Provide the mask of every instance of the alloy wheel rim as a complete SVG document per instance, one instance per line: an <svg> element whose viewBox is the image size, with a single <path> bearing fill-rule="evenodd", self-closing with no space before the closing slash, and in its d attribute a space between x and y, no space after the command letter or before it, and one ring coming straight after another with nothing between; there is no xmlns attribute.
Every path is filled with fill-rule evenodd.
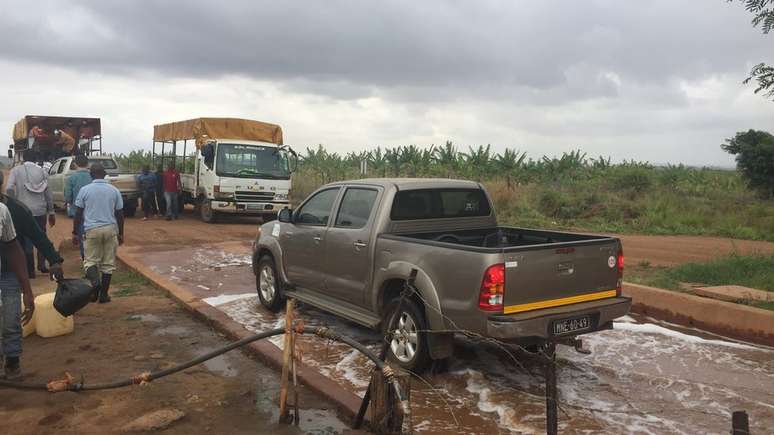
<svg viewBox="0 0 774 435"><path fill-rule="evenodd" d="M418 333L416 323L410 314L406 312L401 312L392 335L390 346L393 354L400 362L407 363L413 359L418 349Z"/></svg>
<svg viewBox="0 0 774 435"><path fill-rule="evenodd" d="M261 295L266 302L272 302L275 294L275 282L273 273L268 266L264 266L261 270L259 280L259 284Z"/></svg>

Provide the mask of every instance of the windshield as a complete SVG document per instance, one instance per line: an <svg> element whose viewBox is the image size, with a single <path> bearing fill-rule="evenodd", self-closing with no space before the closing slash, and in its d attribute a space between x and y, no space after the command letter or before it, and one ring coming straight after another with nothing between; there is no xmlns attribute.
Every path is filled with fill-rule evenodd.
<svg viewBox="0 0 774 435"><path fill-rule="evenodd" d="M290 174L287 153L274 147L266 146L248 145L221 143L218 147L216 163L216 173L220 176L227 176L249 178L257 177L279 179L290 179Z"/></svg>
<svg viewBox="0 0 774 435"><path fill-rule="evenodd" d="M117 163L112 159L88 159L89 163L89 167L90 166L95 163L99 163L102 164L103 168L107 170L114 170L118 169Z"/></svg>

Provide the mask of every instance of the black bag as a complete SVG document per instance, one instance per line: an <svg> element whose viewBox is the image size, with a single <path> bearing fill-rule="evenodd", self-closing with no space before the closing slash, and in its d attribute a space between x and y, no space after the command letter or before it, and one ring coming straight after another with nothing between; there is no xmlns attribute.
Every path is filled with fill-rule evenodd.
<svg viewBox="0 0 774 435"><path fill-rule="evenodd" d="M88 304L92 296L94 290L89 280L82 279L63 279L58 281L58 286L56 290L53 306L62 316L66 317L70 316Z"/></svg>

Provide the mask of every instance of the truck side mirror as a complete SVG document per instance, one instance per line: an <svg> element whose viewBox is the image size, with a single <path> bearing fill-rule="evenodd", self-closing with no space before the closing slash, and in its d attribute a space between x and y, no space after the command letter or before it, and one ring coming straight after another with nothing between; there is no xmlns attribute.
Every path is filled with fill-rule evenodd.
<svg viewBox="0 0 774 435"><path fill-rule="evenodd" d="M13 159L13 150L11 149L9 149L7 153L7 155L9 159Z"/></svg>
<svg viewBox="0 0 774 435"><path fill-rule="evenodd" d="M292 210L288 208L283 208L278 214L278 221L284 223L291 223L292 221Z"/></svg>

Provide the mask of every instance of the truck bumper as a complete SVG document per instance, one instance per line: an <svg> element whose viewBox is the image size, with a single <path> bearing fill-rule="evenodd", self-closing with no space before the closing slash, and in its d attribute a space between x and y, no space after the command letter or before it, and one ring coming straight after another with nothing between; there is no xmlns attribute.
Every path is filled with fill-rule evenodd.
<svg viewBox="0 0 774 435"><path fill-rule="evenodd" d="M491 315L487 321L487 333L491 337L507 341L517 341L521 339L536 338L549 340L575 336L610 328L614 319L625 315L629 312L631 305L631 298L620 296L601 300L543 309L508 315ZM586 317L590 319L589 327L563 334L555 334L553 328L554 322L570 319Z"/></svg>
<svg viewBox="0 0 774 435"><path fill-rule="evenodd" d="M212 210L221 213L253 215L268 215L266 214L276 215L281 209L289 206L289 202L238 202L228 201L212 200Z"/></svg>

